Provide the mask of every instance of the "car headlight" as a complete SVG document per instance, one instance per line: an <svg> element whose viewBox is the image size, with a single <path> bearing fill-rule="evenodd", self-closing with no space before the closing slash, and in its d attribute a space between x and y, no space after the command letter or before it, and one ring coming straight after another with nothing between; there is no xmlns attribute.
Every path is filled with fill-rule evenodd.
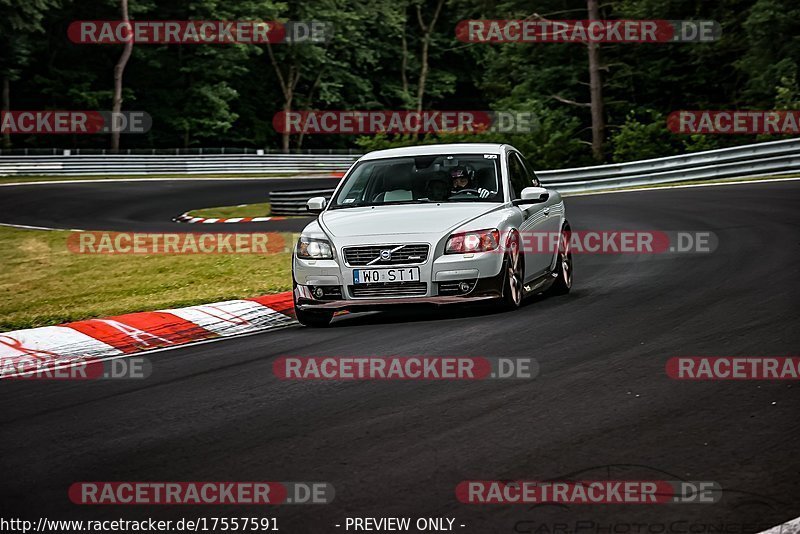
<svg viewBox="0 0 800 534"><path fill-rule="evenodd" d="M318 239L300 236L296 248L296 257L303 259L333 259L332 249L329 241L322 239Z"/></svg>
<svg viewBox="0 0 800 534"><path fill-rule="evenodd" d="M482 230L452 234L448 239L445 249L445 254L456 254L491 251L497 249L499 246L500 233L498 229L487 229Z"/></svg>

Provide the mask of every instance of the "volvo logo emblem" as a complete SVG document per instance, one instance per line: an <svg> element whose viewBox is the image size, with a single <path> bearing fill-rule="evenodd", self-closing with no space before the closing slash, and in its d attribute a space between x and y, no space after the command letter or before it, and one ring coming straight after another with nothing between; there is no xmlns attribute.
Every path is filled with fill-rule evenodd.
<svg viewBox="0 0 800 534"><path fill-rule="evenodd" d="M388 249L385 249L380 251L380 260L384 261L388 261L391 260L392 256L392 251Z"/></svg>

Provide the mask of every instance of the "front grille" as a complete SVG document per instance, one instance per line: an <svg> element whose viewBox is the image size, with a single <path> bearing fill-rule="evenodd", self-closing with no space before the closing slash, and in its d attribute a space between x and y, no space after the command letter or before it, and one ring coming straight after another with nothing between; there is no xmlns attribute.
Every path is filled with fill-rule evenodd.
<svg viewBox="0 0 800 534"><path fill-rule="evenodd" d="M351 266L364 266L368 265L373 266L407 264L421 264L427 261L429 249L429 245L425 244L411 244L405 245L396 244L392 245L382 245L351 247L344 248L343 251L346 263ZM381 251L391 251L391 259L385 260L380 259Z"/></svg>
<svg viewBox="0 0 800 534"><path fill-rule="evenodd" d="M387 283L373 283L354 285L349 285L349 292L355 298L372 298L389 297L412 296L424 296L427 291L427 284L424 282L389 282Z"/></svg>

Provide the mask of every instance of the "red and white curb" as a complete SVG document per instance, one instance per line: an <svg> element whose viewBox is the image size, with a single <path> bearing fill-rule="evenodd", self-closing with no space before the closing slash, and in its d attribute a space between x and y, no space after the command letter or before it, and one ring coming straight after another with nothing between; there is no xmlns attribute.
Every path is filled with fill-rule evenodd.
<svg viewBox="0 0 800 534"><path fill-rule="evenodd" d="M95 361L158 349L162 350L186 344L260 332L288 325L294 323L292 295L291 291L247 299L226 301L174 309L134 313L104 318L79 321L56 326L50 326L0 333L0 378L14 376L20 369L33 367L38 370L62 367L88 360Z"/></svg>
<svg viewBox="0 0 800 534"><path fill-rule="evenodd" d="M285 220L287 217L245 217L223 218L215 218L193 217L185 213L173 219L177 222L206 224L221 223L237 223L264 222L274 220Z"/></svg>

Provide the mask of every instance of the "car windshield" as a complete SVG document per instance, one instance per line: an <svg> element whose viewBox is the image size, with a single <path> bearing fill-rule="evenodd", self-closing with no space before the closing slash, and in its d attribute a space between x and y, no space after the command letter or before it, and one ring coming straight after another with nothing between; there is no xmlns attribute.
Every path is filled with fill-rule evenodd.
<svg viewBox="0 0 800 534"><path fill-rule="evenodd" d="M503 196L499 173L498 155L493 154L444 155L404 157L365 161L358 164L348 177L331 204L331 209L364 206L417 203L466 202L502 202Z"/></svg>

